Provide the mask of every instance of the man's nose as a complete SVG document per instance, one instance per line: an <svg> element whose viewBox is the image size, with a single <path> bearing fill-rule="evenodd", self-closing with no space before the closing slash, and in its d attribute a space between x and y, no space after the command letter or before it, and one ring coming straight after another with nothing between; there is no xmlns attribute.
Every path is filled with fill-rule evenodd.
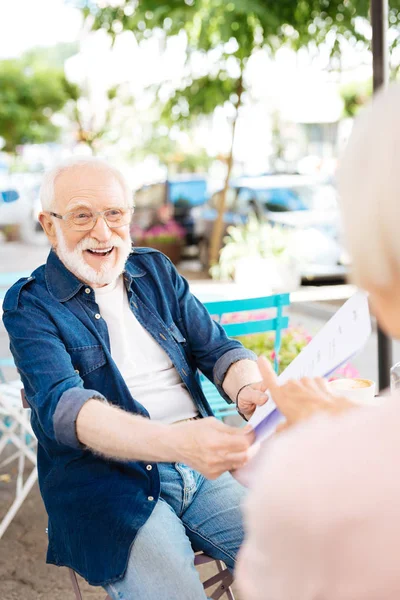
<svg viewBox="0 0 400 600"><path fill-rule="evenodd" d="M94 227L93 228L90 233L92 238L93 237L100 241L108 241L112 236L112 232L105 220L102 216L98 215L98 217Z"/></svg>

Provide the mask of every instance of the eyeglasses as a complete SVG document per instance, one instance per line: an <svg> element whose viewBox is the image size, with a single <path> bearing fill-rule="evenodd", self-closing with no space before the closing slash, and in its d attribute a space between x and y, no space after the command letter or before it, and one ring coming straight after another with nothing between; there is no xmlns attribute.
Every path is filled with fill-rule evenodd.
<svg viewBox="0 0 400 600"><path fill-rule="evenodd" d="M62 215L49 211L45 211L50 215L59 219L63 220L68 228L74 231L88 231L94 228L100 215L111 229L122 227L130 223L134 209L133 207L128 208L116 207L101 211L93 211L87 208L83 208L78 210L69 212L64 215Z"/></svg>

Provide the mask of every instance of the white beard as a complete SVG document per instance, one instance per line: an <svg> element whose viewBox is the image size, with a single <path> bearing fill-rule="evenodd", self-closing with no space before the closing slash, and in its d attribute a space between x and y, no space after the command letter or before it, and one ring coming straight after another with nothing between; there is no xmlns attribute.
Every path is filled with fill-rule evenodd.
<svg viewBox="0 0 400 600"><path fill-rule="evenodd" d="M107 246L113 246L118 249L118 257L115 266L111 267L108 266L109 259L104 259L102 264L99 270L93 268L86 262L83 256L84 250L91 249L95 249L101 247L93 238L83 238L72 251L68 249L61 229L57 223L56 228L57 246L56 253L65 266L77 277L86 283L99 286L106 285L114 281L123 273L126 261L131 251L131 242L129 239L125 240L114 234L107 243Z"/></svg>

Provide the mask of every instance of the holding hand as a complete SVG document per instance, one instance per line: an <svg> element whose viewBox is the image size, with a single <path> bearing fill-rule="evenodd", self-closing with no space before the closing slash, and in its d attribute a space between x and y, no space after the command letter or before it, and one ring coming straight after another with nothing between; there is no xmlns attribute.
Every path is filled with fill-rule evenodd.
<svg viewBox="0 0 400 600"><path fill-rule="evenodd" d="M333 415L340 414L356 406L346 398L336 395L331 392L327 383L323 378L303 378L299 380L292 380L280 386L278 382L277 376L269 362L265 357L261 356L258 359L258 365L263 378L264 384L269 391L274 402L280 411L286 418L286 422L280 428L280 430L287 427L307 419L319 413L324 412Z"/></svg>
<svg viewBox="0 0 400 600"><path fill-rule="evenodd" d="M172 425L176 441L176 447L180 455L179 461L202 473L207 479L215 479L225 472L237 469L245 465L249 459L247 451L254 440L254 434L250 426L242 429L227 426L213 417L209 417L193 421Z"/></svg>
<svg viewBox="0 0 400 600"><path fill-rule="evenodd" d="M266 393L268 386L264 379L259 382L248 384L240 389L237 395L237 400L236 402L239 413L247 420L252 416L257 406L261 406L267 402L268 396Z"/></svg>

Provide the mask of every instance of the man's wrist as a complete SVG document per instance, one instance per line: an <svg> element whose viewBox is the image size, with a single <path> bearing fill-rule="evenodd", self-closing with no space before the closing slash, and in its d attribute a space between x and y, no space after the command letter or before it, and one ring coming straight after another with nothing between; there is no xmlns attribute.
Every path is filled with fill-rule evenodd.
<svg viewBox="0 0 400 600"><path fill-rule="evenodd" d="M257 382L253 382L247 383L240 387L236 395L236 401L235 399L236 407L237 411L240 416L246 421L248 421L248 419L240 409L239 404L239 397L242 391L246 388L254 384L254 383L258 383L258 380Z"/></svg>
<svg viewBox="0 0 400 600"><path fill-rule="evenodd" d="M255 382L262 380L261 374L258 367L257 362L248 359L244 359L232 364L227 373L223 383L223 389L234 403L238 395L238 391L244 386L253 384Z"/></svg>

